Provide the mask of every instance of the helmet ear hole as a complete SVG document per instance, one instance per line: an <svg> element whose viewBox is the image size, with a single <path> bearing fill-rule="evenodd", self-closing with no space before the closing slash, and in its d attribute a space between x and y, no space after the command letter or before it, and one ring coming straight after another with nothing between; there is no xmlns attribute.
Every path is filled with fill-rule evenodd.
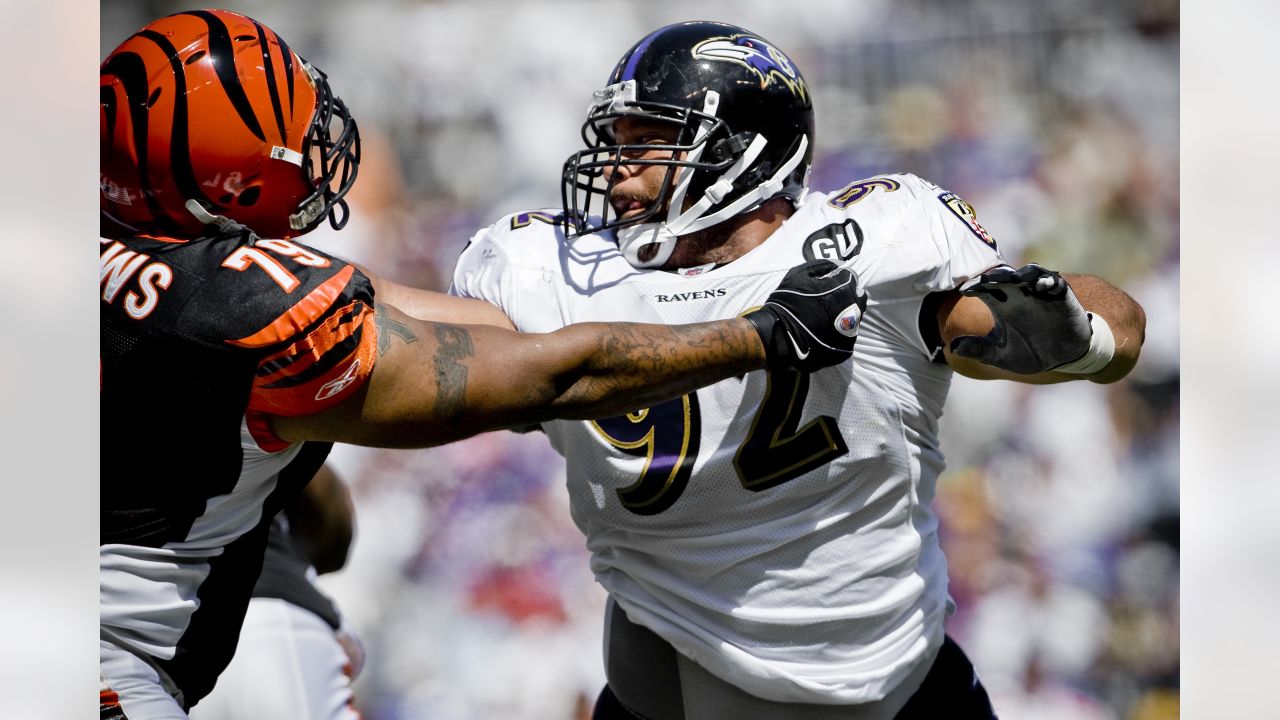
<svg viewBox="0 0 1280 720"><path fill-rule="evenodd" d="M147 108L153 107L158 100L162 92L162 88L157 87L151 94L147 102Z"/></svg>
<svg viewBox="0 0 1280 720"><path fill-rule="evenodd" d="M191 65L198 61L207 53L203 50L198 50L185 60L185 65Z"/></svg>
<svg viewBox="0 0 1280 720"><path fill-rule="evenodd" d="M250 207L257 203L261 196L261 186L255 185L243 190L236 199L238 204L243 207Z"/></svg>
<svg viewBox="0 0 1280 720"><path fill-rule="evenodd" d="M732 135L717 142L711 147L711 158L717 161L723 161L739 158L746 150L756 133L744 132Z"/></svg>

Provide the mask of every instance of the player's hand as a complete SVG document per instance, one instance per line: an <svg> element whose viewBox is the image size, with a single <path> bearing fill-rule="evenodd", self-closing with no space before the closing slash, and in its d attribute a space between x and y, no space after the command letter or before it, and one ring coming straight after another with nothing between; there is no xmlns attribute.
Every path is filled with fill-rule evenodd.
<svg viewBox="0 0 1280 720"><path fill-rule="evenodd" d="M852 271L827 260L814 260L790 269L762 307L745 315L755 326L765 344L768 368L786 367L809 372L838 364L851 357L858 330L867 301L867 294L858 288L857 279Z"/></svg>
<svg viewBox="0 0 1280 720"><path fill-rule="evenodd" d="M952 353L1020 374L1033 374L1053 369L1081 358L1089 350L1092 331L1088 315L1065 279L1058 274L1033 263L1016 270L1009 266L998 267L963 284L959 289L962 295L979 298L991 310L995 326L985 337L965 336L956 338L950 343Z"/></svg>

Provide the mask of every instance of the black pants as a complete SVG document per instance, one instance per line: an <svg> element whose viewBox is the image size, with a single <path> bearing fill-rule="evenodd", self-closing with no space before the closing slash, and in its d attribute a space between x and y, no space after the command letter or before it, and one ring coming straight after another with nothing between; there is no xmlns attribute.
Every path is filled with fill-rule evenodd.
<svg viewBox="0 0 1280 720"><path fill-rule="evenodd" d="M895 716L895 720L928 720L938 718L954 718L958 720L997 720L986 691L976 674L976 670L961 648L947 635L934 663L920 688L913 695L900 712Z"/></svg>
<svg viewBox="0 0 1280 720"><path fill-rule="evenodd" d="M804 717L811 714L829 718L842 715L838 706L798 706L784 711L782 706L753 698L706 673L648 629L630 622L621 609L612 603L609 627L608 677L617 690L607 685L596 702L592 720L719 720L714 693L721 692L733 708L721 708L736 720L769 720L769 715L784 714L788 717ZM996 720L995 714L986 691L977 677L973 665L951 637L947 637L919 687L895 716L893 720Z"/></svg>

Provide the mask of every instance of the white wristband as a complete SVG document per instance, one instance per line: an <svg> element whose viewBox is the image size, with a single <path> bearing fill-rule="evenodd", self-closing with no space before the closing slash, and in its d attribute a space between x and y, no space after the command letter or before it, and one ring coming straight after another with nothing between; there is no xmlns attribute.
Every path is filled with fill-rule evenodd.
<svg viewBox="0 0 1280 720"><path fill-rule="evenodd" d="M1081 358L1053 369L1056 372L1085 375L1090 375L1104 369L1113 359L1115 351L1115 342L1113 333L1105 319L1095 313L1088 313L1092 332L1089 349Z"/></svg>

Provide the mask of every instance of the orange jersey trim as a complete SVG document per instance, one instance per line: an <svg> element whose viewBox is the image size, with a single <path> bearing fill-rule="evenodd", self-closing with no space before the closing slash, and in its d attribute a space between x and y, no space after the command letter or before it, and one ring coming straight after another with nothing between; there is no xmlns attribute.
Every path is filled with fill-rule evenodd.
<svg viewBox="0 0 1280 720"><path fill-rule="evenodd" d="M191 241L186 239L163 236L144 234L137 234L137 237L172 244L185 244Z"/></svg>
<svg viewBox="0 0 1280 720"><path fill-rule="evenodd" d="M269 453L280 452L290 447L291 443L285 441L276 436L270 427L267 415L259 412L246 412L246 426L251 436L262 450Z"/></svg>
<svg viewBox="0 0 1280 720"><path fill-rule="evenodd" d="M352 316L346 323L330 322L317 328L302 341L290 347L288 353L295 356L305 356L305 360L278 371L255 378L248 406L248 411L287 416L304 415L322 411L340 403L362 386L372 374L377 357L377 331L372 308L355 302L352 309L342 314ZM342 357L333 359L325 358L322 372L310 378L303 375L327 354L344 352L338 345L352 340L358 333L358 337Z"/></svg>
<svg viewBox="0 0 1280 720"><path fill-rule="evenodd" d="M300 332L326 312L343 291L354 273L354 266L348 265L316 288L268 325L252 335L236 340L227 340L230 344L245 348L260 348L286 341Z"/></svg>
<svg viewBox="0 0 1280 720"><path fill-rule="evenodd" d="M118 693L110 689L100 690L100 709L113 709L120 707Z"/></svg>
<svg viewBox="0 0 1280 720"><path fill-rule="evenodd" d="M306 338L263 360L259 367L259 374L267 365L280 364L280 368L268 374L260 374L255 379L255 385L268 387L285 378L297 375L310 368L328 352L361 330L368 331L373 323L365 323L367 311L359 300L331 314L326 321Z"/></svg>

